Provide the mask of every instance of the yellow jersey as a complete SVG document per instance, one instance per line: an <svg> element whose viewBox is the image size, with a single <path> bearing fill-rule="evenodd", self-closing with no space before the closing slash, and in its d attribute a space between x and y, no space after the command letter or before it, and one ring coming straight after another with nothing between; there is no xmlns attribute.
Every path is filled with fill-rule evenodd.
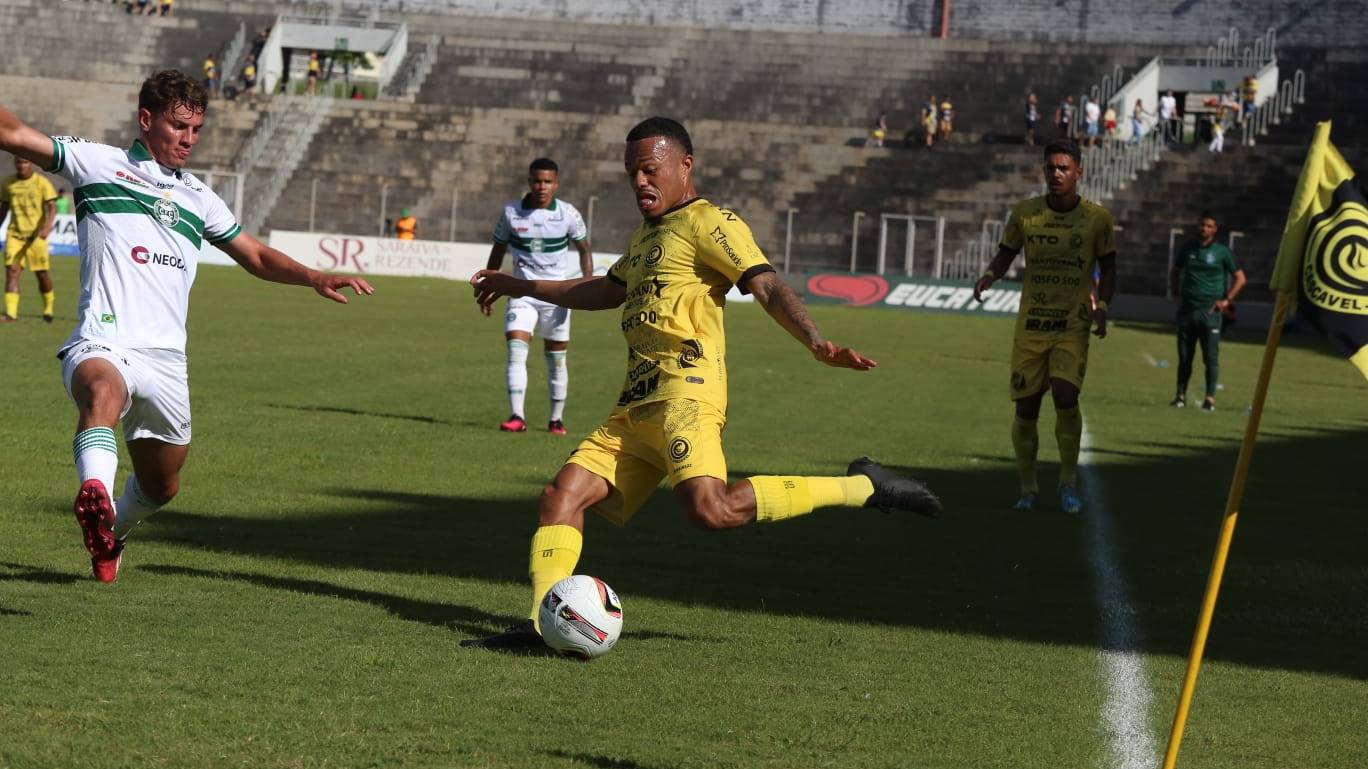
<svg viewBox="0 0 1368 769"><path fill-rule="evenodd" d="M21 179L16 175L11 175L0 182L0 203L8 203L11 216L7 232L9 237L27 238L36 234L44 218L46 205L50 201L55 201L57 197L55 189L44 175L35 172L27 179Z"/></svg>
<svg viewBox="0 0 1368 769"><path fill-rule="evenodd" d="M1046 338L1089 333L1092 317L1090 296L1093 286L1094 267L1098 259L1116 255L1113 221L1110 213L1098 204L1081 198L1072 210L1065 212L1053 211L1043 196L1024 200L1014 206L1003 234L1001 246L1015 253L1025 249L1025 274L1016 330L1016 338Z"/></svg>
<svg viewBox="0 0 1368 769"><path fill-rule="evenodd" d="M734 283L744 293L751 278L774 270L756 243L747 225L733 212L697 197L656 219L643 222L634 233L626 253L608 270L608 278L626 288L621 325L628 347L626 379L614 413L643 404L670 399L687 399L710 404L725 413L727 400L723 311L726 293Z"/></svg>

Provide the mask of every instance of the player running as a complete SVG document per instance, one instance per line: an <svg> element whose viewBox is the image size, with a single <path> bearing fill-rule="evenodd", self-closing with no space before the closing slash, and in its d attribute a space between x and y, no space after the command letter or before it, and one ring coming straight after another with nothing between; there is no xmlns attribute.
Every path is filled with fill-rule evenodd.
<svg viewBox="0 0 1368 769"><path fill-rule="evenodd" d="M188 299L204 241L216 245L258 279L311 287L323 297L346 304L338 289L349 287L359 294L373 293L366 280L324 274L307 268L242 231L225 205L207 185L183 170L201 132L208 98L202 85L176 70L162 70L141 85L137 116L140 135L126 150L75 138L45 136L0 108L0 148L71 180L75 192L81 260L81 288L76 329L59 350L64 384L79 413L73 451L80 484L74 507L97 580L110 583L117 577L125 540L133 526L175 497L192 434L185 350ZM117 503L110 498L119 457L113 428L121 422L133 470Z"/></svg>
<svg viewBox="0 0 1368 769"><path fill-rule="evenodd" d="M575 207L555 197L558 186L558 166L551 158L537 158L529 165L527 196L505 205L495 228L487 269L499 271L506 251L513 251L513 275L524 280L562 280L570 276L569 245L573 245L578 254L580 275L592 276L593 262L584 221ZM510 432L526 432L524 403L528 379L526 362L533 331L544 340L550 408L548 431L557 435L566 435L563 416L568 390L567 352L570 335L570 309L528 297L509 297L505 319L505 335L507 343L507 385L511 414L499 429ZM492 312L488 304L480 307L487 316Z"/></svg>
<svg viewBox="0 0 1368 769"><path fill-rule="evenodd" d="M1012 434L1022 493L1013 507L1027 512L1036 509L1039 495L1036 474L1038 443L1037 421L1045 391L1050 391L1056 412L1056 437L1061 457L1058 492L1062 511L1079 514L1082 504L1077 489L1077 468L1083 425L1078 400L1086 369L1090 327L1099 338L1105 337L1108 305L1116 289L1114 232L1111 214L1099 205L1081 198L1075 190L1082 174L1078 145L1067 139L1050 142L1044 149L1044 175L1049 194L1024 200L1013 207L998 252L974 287L975 299L982 302L982 293L1005 273L1024 246L1026 255L1023 289L1014 338L1009 392L1016 405ZM1092 300L1094 263L1101 269L1094 308Z"/></svg>
<svg viewBox="0 0 1368 769"><path fill-rule="evenodd" d="M0 182L0 220L11 214L5 241L5 312L0 317L0 323L17 321L20 299L19 274L26 267L31 270L37 279L44 304L42 318L50 324L53 320L55 295L49 269L49 253L47 239L55 223L57 193L47 178L35 172L33 164L26 158L16 155L14 161L16 173Z"/></svg>
<svg viewBox="0 0 1368 769"><path fill-rule="evenodd" d="M776 275L738 215L700 198L694 187L692 143L682 124L659 116L639 123L627 136L624 164L643 219L624 254L604 276L555 281L529 281L491 270L479 271L472 279L480 305L488 306L502 296L529 296L565 307L595 311L623 306L622 325L628 348L627 373L617 406L607 420L581 443L540 497L539 524L530 547L531 617L492 637L462 641L465 646L512 648L542 644L535 625L539 603L552 584L573 573L581 551L585 510L592 510L618 525L625 525L665 476L689 519L701 529L716 530L787 519L829 506L896 508L934 516L941 510L939 500L919 481L897 475L865 457L852 462L845 477L757 476L729 485L721 438L727 406L723 305L730 286L752 294L776 322L826 365L863 371L875 368L876 362L822 337L800 300Z"/></svg>

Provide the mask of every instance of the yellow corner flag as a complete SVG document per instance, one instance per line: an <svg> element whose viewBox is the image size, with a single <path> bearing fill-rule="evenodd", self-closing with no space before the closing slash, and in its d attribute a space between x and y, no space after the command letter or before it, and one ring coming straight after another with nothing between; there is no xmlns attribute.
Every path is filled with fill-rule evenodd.
<svg viewBox="0 0 1368 769"><path fill-rule="evenodd" d="M1270 284L1275 292L1297 294L1299 311L1317 330L1346 347L1352 363L1368 378L1368 202L1355 180L1353 171L1330 141L1330 122L1320 122L1317 126L1291 205Z"/></svg>

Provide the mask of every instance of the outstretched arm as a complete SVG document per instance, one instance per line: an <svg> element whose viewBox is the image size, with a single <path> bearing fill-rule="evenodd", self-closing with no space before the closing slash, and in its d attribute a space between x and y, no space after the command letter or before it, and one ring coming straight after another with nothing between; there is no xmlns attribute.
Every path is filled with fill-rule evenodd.
<svg viewBox="0 0 1368 769"><path fill-rule="evenodd" d="M41 169L48 170L53 167L53 139L23 123L16 116L0 107L0 149L32 161Z"/></svg>
<svg viewBox="0 0 1368 769"><path fill-rule="evenodd" d="M788 285L773 272L765 272L752 278L746 287L776 322L811 352L817 360L831 366L864 371L874 368L877 363L850 348L840 346L824 338L810 318L802 301Z"/></svg>
<svg viewBox="0 0 1368 769"><path fill-rule="evenodd" d="M610 309L619 306L625 301L626 293L625 287L604 276L592 276L560 281L537 280L533 281L521 279L499 271L486 269L475 272L470 281L475 288L476 300L486 314L490 305L502 297L530 297L571 309L594 310Z"/></svg>
<svg viewBox="0 0 1368 769"><path fill-rule="evenodd" d="M507 244L495 242L491 248L491 251L487 261L486 269L493 271L500 271L507 248ZM481 313L487 317L491 315L493 307L489 304L480 304ZM477 287L475 294L478 301L479 292Z"/></svg>
<svg viewBox="0 0 1368 769"><path fill-rule="evenodd" d="M375 292L368 282L360 278L328 274L311 269L295 261L285 254L262 243L245 232L218 246L253 276L269 281L284 284L310 286L321 296L345 304L348 300L338 290L349 286L359 295L368 295Z"/></svg>

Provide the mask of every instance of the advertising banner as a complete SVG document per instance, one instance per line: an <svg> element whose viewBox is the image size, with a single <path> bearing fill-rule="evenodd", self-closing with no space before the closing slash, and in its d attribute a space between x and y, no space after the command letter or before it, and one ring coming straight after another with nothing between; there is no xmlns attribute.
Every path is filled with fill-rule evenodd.
<svg viewBox="0 0 1368 769"><path fill-rule="evenodd" d="M57 256L79 256L79 251L76 224L76 218L74 214L58 214L53 229L47 240L50 255ZM0 239L7 238L9 218L8 215L0 225Z"/></svg>
<svg viewBox="0 0 1368 769"><path fill-rule="evenodd" d="M973 313L999 315L1016 315L1021 301L1021 283L998 282L984 296L984 302L980 303L973 300L973 283L964 281L946 281L923 278L846 273L811 273L806 276L804 287L807 301L814 303L834 303L853 306L888 307L946 312Z"/></svg>

